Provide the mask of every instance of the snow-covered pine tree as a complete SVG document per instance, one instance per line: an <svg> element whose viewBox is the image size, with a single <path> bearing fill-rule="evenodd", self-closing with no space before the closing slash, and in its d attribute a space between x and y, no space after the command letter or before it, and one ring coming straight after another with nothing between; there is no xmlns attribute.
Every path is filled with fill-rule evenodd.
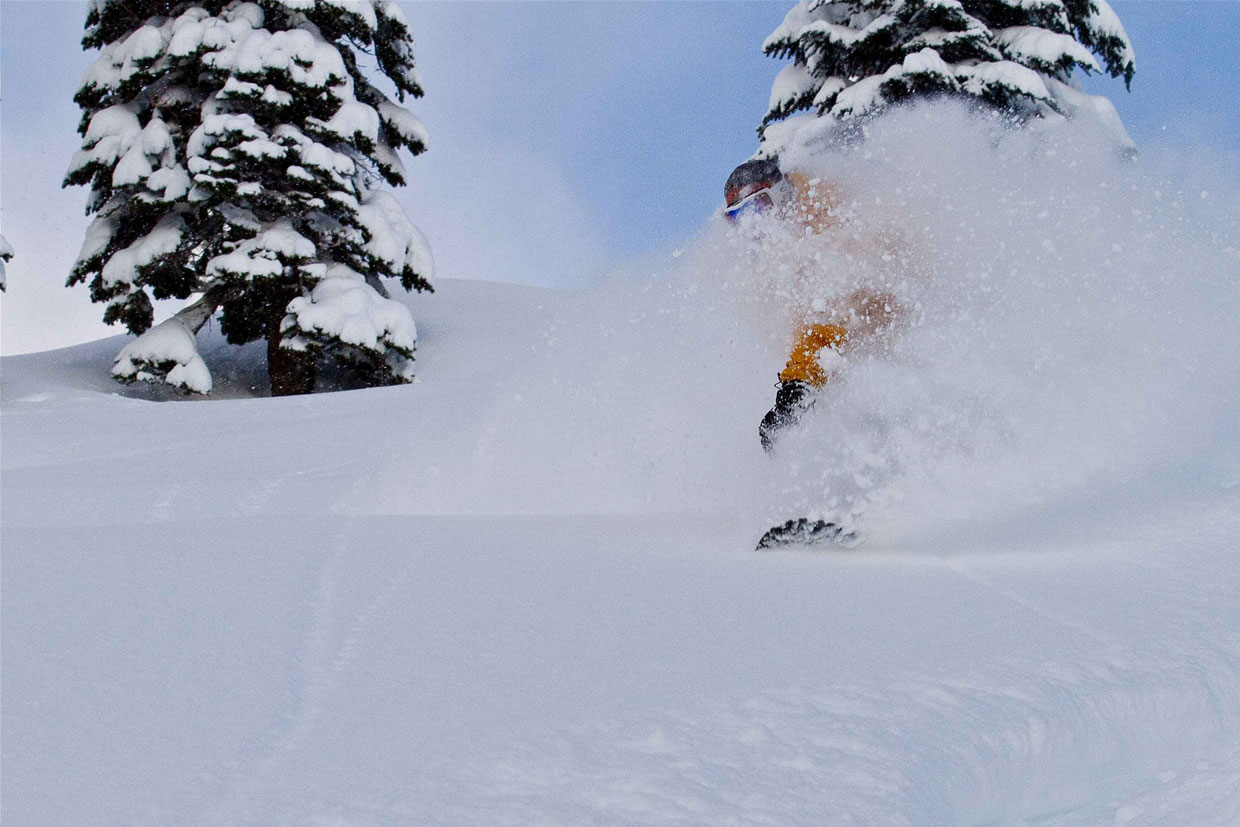
<svg viewBox="0 0 1240 827"><path fill-rule="evenodd" d="M212 380L195 347L195 334L218 311L222 333L234 345L265 338L273 395L312 391L317 366L331 361L358 385L394 384L411 380L416 331L407 307L389 298L383 279L396 279L405 290L428 290L432 264L427 244L389 193L375 189L381 180L396 186L406 182L399 149L418 154L426 148L425 132L416 117L396 101L422 95L410 30L396 2L385 0L91 0L83 46L101 50L74 97L82 109L82 147L73 160L64 185L90 185L87 213L95 215L68 284L89 281L92 300L106 303L105 322L123 322L137 337L118 356L113 373L120 381L161 381L206 394ZM194 296L197 301L155 327L152 300ZM361 64L368 59L392 82L395 102L368 79Z"/></svg>
<svg viewBox="0 0 1240 827"><path fill-rule="evenodd" d="M0 234L0 293L6 289L6 263L11 260L14 254L14 250L4 236Z"/></svg>
<svg viewBox="0 0 1240 827"><path fill-rule="evenodd" d="M1130 84L1135 70L1132 48L1119 19L1105 0L801 0L764 43L765 54L794 60L778 75L760 132L772 123L804 109L845 121L873 114L890 105L916 97L953 96L978 102L1019 120L1056 113L1068 116L1093 101L1069 85L1074 70L1108 72Z"/></svg>

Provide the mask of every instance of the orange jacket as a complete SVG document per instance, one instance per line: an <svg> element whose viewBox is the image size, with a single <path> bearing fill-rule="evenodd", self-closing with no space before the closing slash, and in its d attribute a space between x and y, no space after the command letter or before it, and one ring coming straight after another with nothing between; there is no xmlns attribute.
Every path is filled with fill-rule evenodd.
<svg viewBox="0 0 1240 827"><path fill-rule="evenodd" d="M815 387L825 385L829 375L820 364L819 355L824 348L839 348L847 338L847 331L842 325L806 323L799 328L792 351L785 368L779 375L780 382L803 381ZM840 199L835 187L819 179L812 179L802 173L792 172L785 176L791 186L793 198L791 219L816 232L824 230L836 222L830 210Z"/></svg>
<svg viewBox="0 0 1240 827"><path fill-rule="evenodd" d="M837 349L847 340L847 330L840 326L828 324L807 324L801 329L786 366L779 376L780 382L803 381L815 387L822 387L830 376L820 363L819 354L825 348L829 347Z"/></svg>
<svg viewBox="0 0 1240 827"><path fill-rule="evenodd" d="M798 221L804 226L814 232L821 232L836 223L837 219L831 210L842 201L842 194L838 187L827 181L819 178L811 178L803 173L791 172L784 176L791 186L793 202L793 213L790 217Z"/></svg>
<svg viewBox="0 0 1240 827"><path fill-rule="evenodd" d="M842 297L828 317L834 320L849 318L848 328L839 324L806 322L799 326L788 362L779 375L780 382L803 381L819 388L829 380L832 371L820 364L820 356L826 347L839 351L851 337L860 345L896 322L901 312L899 304L889 293L863 288ZM793 198L789 217L814 234L827 230L839 220L833 211L841 202L843 196L837 186L828 181L793 172L785 175L792 188Z"/></svg>

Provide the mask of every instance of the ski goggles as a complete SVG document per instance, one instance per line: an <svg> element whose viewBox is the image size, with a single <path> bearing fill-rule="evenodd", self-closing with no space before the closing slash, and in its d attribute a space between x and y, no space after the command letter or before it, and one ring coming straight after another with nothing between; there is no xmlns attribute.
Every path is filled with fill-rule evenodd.
<svg viewBox="0 0 1240 827"><path fill-rule="evenodd" d="M724 217L729 221L734 223L744 216L764 213L774 208L775 204L772 188L768 187L751 193L734 204L725 208Z"/></svg>

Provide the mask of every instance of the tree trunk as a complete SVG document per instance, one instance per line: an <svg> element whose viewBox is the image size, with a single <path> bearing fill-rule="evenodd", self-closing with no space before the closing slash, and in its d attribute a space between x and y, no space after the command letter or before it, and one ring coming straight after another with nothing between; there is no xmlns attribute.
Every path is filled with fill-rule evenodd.
<svg viewBox="0 0 1240 827"><path fill-rule="evenodd" d="M283 396L309 394L314 390L316 374L313 357L308 353L287 349L280 346L283 337L280 327L285 314L283 307L272 316L268 326L267 347L267 363L272 396Z"/></svg>
<svg viewBox="0 0 1240 827"><path fill-rule="evenodd" d="M218 288L213 285L207 288L198 300L184 308L175 315L190 332L196 335L205 324L215 313L221 302L221 297Z"/></svg>

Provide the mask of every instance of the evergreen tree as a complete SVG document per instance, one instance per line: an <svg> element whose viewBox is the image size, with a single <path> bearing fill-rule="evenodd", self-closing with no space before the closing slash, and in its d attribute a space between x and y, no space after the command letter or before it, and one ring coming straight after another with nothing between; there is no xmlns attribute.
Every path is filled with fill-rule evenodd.
<svg viewBox="0 0 1240 827"><path fill-rule="evenodd" d="M405 290L430 290L431 259L425 241L389 194L372 188L382 181L401 186L406 174L397 151L423 152L427 143L421 123L398 102L422 95L409 28L396 2L383 0L91 0L83 46L101 50L74 98L82 109L82 147L73 160L64 185L90 185L87 213L95 215L68 283L89 282L92 301L107 303L103 319L140 335L118 355L113 374L122 381L161 381L206 394L211 377L195 349L195 333L218 312L222 334L234 345L265 338L274 395L312 391L318 366L331 362L359 385L393 384L411 380L416 329L406 307L390 299L382 279L396 279ZM199 300L154 328L153 300L194 296ZM360 63L369 58L390 81L396 102L367 79Z"/></svg>
<svg viewBox="0 0 1240 827"><path fill-rule="evenodd" d="M14 254L14 250L4 236L0 234L0 292L4 291L6 287L6 263L11 260Z"/></svg>
<svg viewBox="0 0 1240 827"><path fill-rule="evenodd" d="M767 55L794 59L777 77L762 128L803 109L844 121L876 113L884 108L915 97L954 96L978 102L1019 120L1056 113L1067 116L1093 102L1070 85L1073 70L1108 72L1130 84L1134 73L1133 51L1118 18L1105 0L802 0L763 44Z"/></svg>

